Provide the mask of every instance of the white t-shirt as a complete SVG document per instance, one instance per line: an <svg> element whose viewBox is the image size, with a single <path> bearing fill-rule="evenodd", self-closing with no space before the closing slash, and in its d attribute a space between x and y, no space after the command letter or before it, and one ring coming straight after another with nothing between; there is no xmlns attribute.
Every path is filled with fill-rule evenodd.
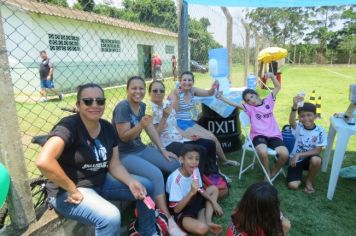
<svg viewBox="0 0 356 236"><path fill-rule="evenodd" d="M171 207L175 207L179 201L180 201L190 192L192 183L193 181L193 177L192 175L188 177L182 175L180 171L180 167L170 174L167 180L166 185L166 191L169 195L170 208ZM197 174L198 178L199 188L202 188L202 181L200 173L198 169L197 170Z"/></svg>
<svg viewBox="0 0 356 236"><path fill-rule="evenodd" d="M293 156L297 153L309 151L316 148L317 147L322 147L327 145L327 140L326 133L324 128L320 126L315 126L315 128L310 130L309 129L305 129L302 123L298 122L296 128L291 130L296 140L294 147L290 155Z"/></svg>

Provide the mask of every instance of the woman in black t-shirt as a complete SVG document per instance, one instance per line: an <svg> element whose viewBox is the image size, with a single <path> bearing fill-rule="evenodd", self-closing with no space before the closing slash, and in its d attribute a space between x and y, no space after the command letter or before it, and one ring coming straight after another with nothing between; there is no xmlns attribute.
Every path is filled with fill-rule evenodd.
<svg viewBox="0 0 356 236"><path fill-rule="evenodd" d="M139 216L138 232L142 235L156 235L154 211L148 209L142 200L147 195L152 196L154 188L151 181L145 178L136 176L134 179L120 162L116 133L110 123L101 118L105 108L104 90L98 85L90 83L78 87L77 104L78 113L64 118L54 127L36 162L37 166L49 180L47 186L50 204L64 217L74 219L85 224L95 225L95 235L120 235L120 211L107 200L136 200Z"/></svg>

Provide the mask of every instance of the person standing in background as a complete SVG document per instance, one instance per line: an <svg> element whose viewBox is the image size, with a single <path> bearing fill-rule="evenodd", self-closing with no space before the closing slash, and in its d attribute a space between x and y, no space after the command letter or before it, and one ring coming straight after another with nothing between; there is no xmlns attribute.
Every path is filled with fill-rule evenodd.
<svg viewBox="0 0 356 236"><path fill-rule="evenodd" d="M161 69L162 61L158 54L155 53L153 56L152 65L153 76L153 80L155 80L159 79L163 80L163 77Z"/></svg>
<svg viewBox="0 0 356 236"><path fill-rule="evenodd" d="M177 70L176 72L177 68L177 61L175 55L172 55L171 61L172 63L172 72L174 79L175 81L177 77Z"/></svg>
<svg viewBox="0 0 356 236"><path fill-rule="evenodd" d="M63 100L63 94L58 91L54 88L53 77L53 64L48 57L46 51L42 50L41 52L40 50L40 56L42 60L40 64L39 73L40 73L41 89L41 99L40 101L44 102L48 101L48 96L47 98L48 92L50 92L51 91L57 95L58 95L59 99L59 100Z"/></svg>

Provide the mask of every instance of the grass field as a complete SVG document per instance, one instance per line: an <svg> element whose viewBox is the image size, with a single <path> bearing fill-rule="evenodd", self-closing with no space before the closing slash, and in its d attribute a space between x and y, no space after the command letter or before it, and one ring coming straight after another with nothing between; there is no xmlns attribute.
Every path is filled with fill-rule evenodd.
<svg viewBox="0 0 356 236"><path fill-rule="evenodd" d="M279 192L283 211L287 217L291 220L292 228L289 235L356 235L355 221L356 217L356 180L339 179L333 201L329 201L326 196L331 161L327 172L318 174L315 180L315 193L307 196L302 190L292 191L287 189L284 178L280 177L275 181L275 185ZM335 66L331 67L325 66L291 66L285 65L282 71L282 89L278 95L275 110L275 115L281 127L287 123L293 96L302 90L307 93L306 97L310 96L312 90L316 90L316 95L322 97L322 118L317 120L317 124L329 129L329 117L336 112L344 112L348 105L348 94L349 84L356 84L356 67ZM17 108L20 125L23 135L24 148L29 170L34 172L33 160L38 152L38 148L30 144L30 138L35 135L47 133L60 118L67 115L57 107L70 106L75 105L75 96L65 96L64 101L56 101L38 104L32 103L17 103ZM263 173L257 164L256 168L245 173L240 181L237 180L238 169L234 168L225 168L221 170L232 178L233 182L229 197L220 201L226 214L216 220L226 227L230 219L231 212L247 187L254 182L263 180ZM113 108L118 101L125 98L125 87L113 88L105 91L108 103L104 117L110 120ZM356 137L351 137L343 166L356 165ZM238 66L233 68L232 76L233 86L243 86L242 67ZM196 74L196 87L207 87L210 83L209 74ZM242 151L227 154L228 158L240 160ZM173 87L174 82L166 81L167 87ZM268 92L259 90L263 98Z"/></svg>

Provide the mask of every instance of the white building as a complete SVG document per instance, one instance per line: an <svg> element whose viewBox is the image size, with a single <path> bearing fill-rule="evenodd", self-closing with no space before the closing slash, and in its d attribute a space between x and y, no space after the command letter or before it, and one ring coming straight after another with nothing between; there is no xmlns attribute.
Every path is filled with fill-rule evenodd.
<svg viewBox="0 0 356 236"><path fill-rule="evenodd" d="M95 14L27 0L5 0L0 3L3 27L4 26L6 44L15 92L31 93L39 88L39 51L45 50L55 66L54 75L56 87L65 91L72 90L78 85L85 82L94 82L106 85L115 85L125 83L128 77L134 75L140 75L146 78L151 78L151 60L153 53L158 53L163 61L162 69L165 76L171 75L171 57L178 54L177 39L177 34L164 29L152 27Z"/></svg>

